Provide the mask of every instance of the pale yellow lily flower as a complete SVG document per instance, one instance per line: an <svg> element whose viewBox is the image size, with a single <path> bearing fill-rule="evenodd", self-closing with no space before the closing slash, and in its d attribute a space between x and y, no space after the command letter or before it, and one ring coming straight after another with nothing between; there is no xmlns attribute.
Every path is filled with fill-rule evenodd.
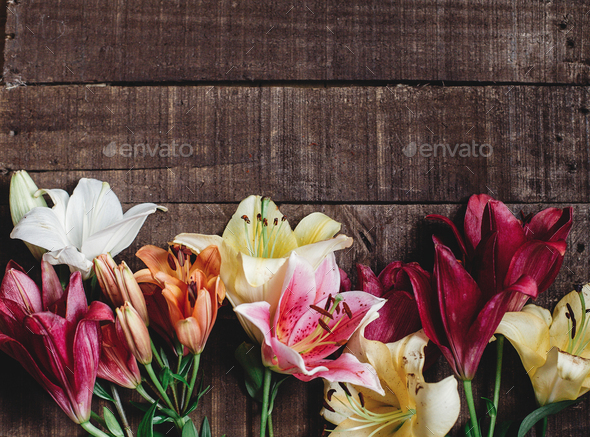
<svg viewBox="0 0 590 437"><path fill-rule="evenodd" d="M340 231L341 224L318 212L309 215L302 219L294 230L274 202L268 198L252 195L242 201L226 227L223 236L184 233L175 237L173 243L184 245L198 253L213 243L219 248L222 259L220 277L226 286L227 296L233 307L246 303L265 301L271 303L271 314L279 301L286 269L286 262L291 253L295 252L306 260L316 269L329 253L352 246L352 238L343 235L333 236ZM247 321L238 315L245 330L254 341L261 342L260 333Z"/></svg>
<svg viewBox="0 0 590 437"><path fill-rule="evenodd" d="M505 315L496 332L505 336L516 349L531 380L537 401L540 406L565 400L575 400L590 390L590 314L587 314L587 304L590 300L590 284L586 284L580 292L573 291L562 298L555 308L552 316L548 310L532 304L525 306L521 312L512 312Z"/></svg>
<svg viewBox="0 0 590 437"><path fill-rule="evenodd" d="M351 339L348 346L360 361L370 363L374 368L385 391L384 396L366 388L349 384L325 382L325 396L324 407L321 412L325 419L338 426L331 430L331 437L376 437L383 436L406 437L421 436L443 437L448 433L457 420L460 410L460 402L456 379L452 376L435 383L425 383L422 373L424 362L424 349L429 340L421 330L394 343L387 344L364 339L364 325Z"/></svg>

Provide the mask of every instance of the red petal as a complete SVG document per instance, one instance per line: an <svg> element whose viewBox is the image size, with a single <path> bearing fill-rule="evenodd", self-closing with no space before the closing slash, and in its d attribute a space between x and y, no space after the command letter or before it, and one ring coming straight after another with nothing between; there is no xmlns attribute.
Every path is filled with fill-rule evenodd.
<svg viewBox="0 0 590 437"><path fill-rule="evenodd" d="M58 276L53 267L54 266L42 259L41 263L43 296L43 310L47 310L62 299L64 292Z"/></svg>
<svg viewBox="0 0 590 437"><path fill-rule="evenodd" d="M80 272L76 271L70 275L70 280L66 290L66 311L65 318L71 323L75 324L87 313L87 301Z"/></svg>
<svg viewBox="0 0 590 437"><path fill-rule="evenodd" d="M87 312L84 317L85 320L98 321L107 321L114 322L114 315L112 310L109 306L102 302L97 301L93 301L88 308Z"/></svg>
<svg viewBox="0 0 590 437"><path fill-rule="evenodd" d="M43 310L40 290L32 279L27 276L16 264L11 262L9 265L17 266L18 268L7 269L5 276L0 287L0 294L4 299L13 301L22 307L24 311L30 314Z"/></svg>
<svg viewBox="0 0 590 437"><path fill-rule="evenodd" d="M101 336L98 322L83 320L78 325L76 331L73 344L74 374L74 385L73 389L76 402L74 408L81 420L88 420L90 417L90 411L94 385L98 369L98 365L100 357L101 341Z"/></svg>
<svg viewBox="0 0 590 437"><path fill-rule="evenodd" d="M468 203L464 221L464 230L466 247L471 255L481 240L481 229L484 210L488 202L493 199L493 198L485 194L471 196Z"/></svg>
<svg viewBox="0 0 590 437"><path fill-rule="evenodd" d="M361 290L374 296L381 297L384 293L383 287L381 283L370 267L361 264L357 264L358 288Z"/></svg>
<svg viewBox="0 0 590 437"><path fill-rule="evenodd" d="M448 218L444 216L440 215L428 215L425 219L436 220L441 221L447 224L451 227L454 234L462 252L466 257L471 256L472 252L467 252L466 246L463 237L453 222Z"/></svg>
<svg viewBox="0 0 590 437"><path fill-rule="evenodd" d="M563 209L553 208L548 208L535 215L525 227L525 232L529 238L545 241L549 241L566 240L572 226L572 216L573 210L571 206Z"/></svg>
<svg viewBox="0 0 590 437"><path fill-rule="evenodd" d="M365 330L365 338L382 342L383 343L391 343L401 339L408 335L421 329L420 317L416 301L411 293L403 291L391 291L382 297L388 300L383 307L379 310L379 318L368 324Z"/></svg>
<svg viewBox="0 0 590 437"><path fill-rule="evenodd" d="M340 292L342 292L351 291L352 287L352 283L345 271L339 268L340 278Z"/></svg>

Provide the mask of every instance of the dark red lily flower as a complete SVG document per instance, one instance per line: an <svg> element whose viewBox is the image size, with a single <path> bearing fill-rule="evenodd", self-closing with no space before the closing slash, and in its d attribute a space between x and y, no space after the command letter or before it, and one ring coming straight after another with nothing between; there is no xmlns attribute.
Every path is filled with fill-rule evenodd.
<svg viewBox="0 0 590 437"><path fill-rule="evenodd" d="M431 286L423 285L415 288L416 299L424 331L429 338L438 346L458 377L463 380L471 380L474 376L484 350L514 297L520 293L532 297L537 297L537 285L534 279L529 276L524 276L510 286L490 296L484 291L456 258L450 249L442 244L437 238L433 237L435 245L435 260Z"/></svg>
<svg viewBox="0 0 590 437"><path fill-rule="evenodd" d="M572 223L572 208L548 208L535 215L530 215L519 220L512 213L505 204L484 194L470 196L464 222L464 237L449 218L438 215L428 215L428 219L441 220L451 226L463 253L463 260L465 267L480 286L485 295L492 296L512 285L525 276L532 278L537 283L538 293L545 291L553 282L561 267L567 245L565 241L571 229ZM528 299L525 295L515 294L508 307L508 311L520 311Z"/></svg>
<svg viewBox="0 0 590 437"><path fill-rule="evenodd" d="M421 329L420 317L413 290L426 284L429 288L430 275L416 263L407 264L400 261L396 261L389 264L377 277L369 267L357 263L358 289L388 300L378 312L380 316L365 327L365 338L386 343L394 342Z"/></svg>
<svg viewBox="0 0 590 437"><path fill-rule="evenodd" d="M122 341L117 334L115 324L109 323L101 326L102 334L102 351L98 369L98 377L99 377L123 387L134 389L141 383L141 376L136 359L129 349L126 341Z"/></svg>
<svg viewBox="0 0 590 437"><path fill-rule="evenodd" d="M103 320L113 321L113 314L108 306L100 302L94 302L88 307L80 272L72 273L68 287L64 291L52 265L42 261L43 291L28 277L21 267L11 261L8 265L0 289L0 349L16 359L48 392L68 416L77 423L85 423L90 419L91 403L101 350L101 336L99 322Z"/></svg>

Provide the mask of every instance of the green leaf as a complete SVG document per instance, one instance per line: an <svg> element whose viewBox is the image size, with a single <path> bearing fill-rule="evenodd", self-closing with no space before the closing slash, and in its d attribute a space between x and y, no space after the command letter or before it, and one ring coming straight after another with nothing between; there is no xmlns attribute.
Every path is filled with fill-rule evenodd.
<svg viewBox="0 0 590 437"><path fill-rule="evenodd" d="M486 404L486 408L487 414L489 417L495 417L497 414L496 408L495 407L493 401L485 397L481 397L481 399L485 400Z"/></svg>
<svg viewBox="0 0 590 437"><path fill-rule="evenodd" d="M138 434L137 432L138 437L154 437L153 422L153 418L154 418L157 406L157 403L152 404L152 405L144 416L138 427Z"/></svg>
<svg viewBox="0 0 590 437"><path fill-rule="evenodd" d="M178 374L171 373L171 377L179 381L180 381L188 387L190 386L190 385L185 378Z"/></svg>
<svg viewBox="0 0 590 437"><path fill-rule="evenodd" d="M193 355L189 354L182 358L179 374L185 378L187 378L191 365L193 361Z"/></svg>
<svg viewBox="0 0 590 437"><path fill-rule="evenodd" d="M210 437L212 436L210 426L207 417L205 417L203 421L201 429L201 433L200 437Z"/></svg>
<svg viewBox="0 0 590 437"><path fill-rule="evenodd" d="M150 408L152 404L146 403L142 403L131 401L130 400L130 404L142 411L145 412L147 412Z"/></svg>
<svg viewBox="0 0 590 437"><path fill-rule="evenodd" d="M115 401L103 387L96 380L94 388L94 394L103 399L114 403Z"/></svg>
<svg viewBox="0 0 590 437"><path fill-rule="evenodd" d="M124 437L124 433L120 425L117 420L116 416L105 406L103 409L103 414L106 425L109 431L116 437Z"/></svg>
<svg viewBox="0 0 590 437"><path fill-rule="evenodd" d="M494 437L505 437L512 424L515 423L512 421L507 421L499 423L494 434Z"/></svg>
<svg viewBox="0 0 590 437"><path fill-rule="evenodd" d="M164 391L166 391L172 378L172 373L168 367L165 367L160 373L159 378L163 387Z"/></svg>
<svg viewBox="0 0 590 437"><path fill-rule="evenodd" d="M264 366L262 362L260 351L260 347L244 342L235 350L235 357L244 370L244 380L246 388L250 397L262 403L264 376Z"/></svg>
<svg viewBox="0 0 590 437"><path fill-rule="evenodd" d="M162 347L161 346L159 351L160 353L160 357L167 368L171 368L170 367L169 361L164 348Z"/></svg>
<svg viewBox="0 0 590 437"><path fill-rule="evenodd" d="M152 423L155 425L157 425L168 422L174 422L174 419L168 416L157 415L153 417Z"/></svg>
<svg viewBox="0 0 590 437"><path fill-rule="evenodd" d="M550 415L553 415L570 406L578 403L582 400L568 400L554 403L546 405L535 410L531 413L525 417L520 426L518 433L518 437L524 437L529 430L540 420Z"/></svg>
<svg viewBox="0 0 590 437"><path fill-rule="evenodd" d="M184 425L182 429L182 437L199 437L197 430L192 421L192 420L189 419Z"/></svg>

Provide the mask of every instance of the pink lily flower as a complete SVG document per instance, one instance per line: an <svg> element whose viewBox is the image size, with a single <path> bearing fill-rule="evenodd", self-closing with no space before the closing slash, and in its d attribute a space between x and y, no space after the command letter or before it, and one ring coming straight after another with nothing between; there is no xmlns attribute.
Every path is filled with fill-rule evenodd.
<svg viewBox="0 0 590 437"><path fill-rule="evenodd" d="M383 395L383 391L375 371L369 364L363 363L346 351L335 360L325 359L344 345L360 325L374 315L383 305L385 301L368 293L354 291L339 293L340 285L340 274L333 254L328 255L315 272L311 264L294 252L289 258L278 305L274 308L266 301L237 305L234 310L256 326L263 335L262 352L263 364L277 373L292 374L299 379L305 381L320 377L330 381L347 382L369 388Z"/></svg>
<svg viewBox="0 0 590 437"><path fill-rule="evenodd" d="M561 267L567 245L566 240L572 225L572 208L548 208L535 215L530 215L519 220L512 213L505 204L484 194L470 196L464 222L464 237L449 218L438 215L428 215L428 219L440 220L450 225L463 253L464 265L481 287L485 294L492 295L514 284L524 276L528 276L536 281L539 294L546 290L553 282ZM508 307L508 311L520 311L528 299L525 295L515 294Z"/></svg>
<svg viewBox="0 0 590 437"><path fill-rule="evenodd" d="M113 320L113 314L108 306L100 302L93 302L88 308L80 272L74 272L70 277L70 283L64 292L53 266L42 260L42 271L43 291L28 277L21 267L11 261L7 266L5 276L0 287L0 348L18 361L43 387L74 422L81 424L88 422L90 418L92 395L100 357L101 345L100 320Z"/></svg>
<svg viewBox="0 0 590 437"><path fill-rule="evenodd" d="M115 324L109 323L101 326L102 334L102 349L97 376L120 386L133 389L140 385L142 380L137 361L127 345L126 341L122 341L117 334Z"/></svg>

